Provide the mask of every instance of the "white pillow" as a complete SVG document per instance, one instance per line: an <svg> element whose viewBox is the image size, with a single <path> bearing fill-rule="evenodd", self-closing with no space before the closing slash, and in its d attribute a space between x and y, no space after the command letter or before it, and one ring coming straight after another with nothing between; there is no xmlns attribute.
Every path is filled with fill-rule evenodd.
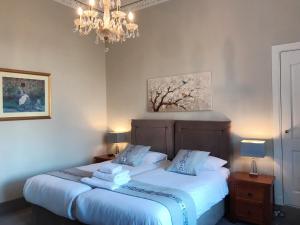
<svg viewBox="0 0 300 225"><path fill-rule="evenodd" d="M217 171L222 167L227 164L227 161L213 156L209 156L202 166L198 169L201 171L205 170L208 171Z"/></svg>
<svg viewBox="0 0 300 225"><path fill-rule="evenodd" d="M142 164L153 164L163 160L166 160L167 159L167 155L162 153L149 151L144 158Z"/></svg>

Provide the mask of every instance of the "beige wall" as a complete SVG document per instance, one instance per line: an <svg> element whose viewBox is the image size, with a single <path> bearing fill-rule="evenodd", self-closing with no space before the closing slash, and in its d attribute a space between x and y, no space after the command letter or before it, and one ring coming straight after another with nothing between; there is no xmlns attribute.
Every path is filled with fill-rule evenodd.
<svg viewBox="0 0 300 225"><path fill-rule="evenodd" d="M72 32L72 20L75 16L74 10L61 5L51 0L28 0L24 1L15 0L1 1L0 12L0 67L52 73L53 118L49 120L0 122L0 203L6 201L20 197L24 180L30 176L50 170L84 164L91 160L93 155L100 150L102 133L106 128L106 91L105 68L105 58L103 45L95 46L93 37L85 40Z"/></svg>
<svg viewBox="0 0 300 225"><path fill-rule="evenodd" d="M141 27L141 38L112 46L106 58L106 73L104 49L104 45L94 46L94 35L87 38L80 37L72 32L72 20L75 16L74 11L51 0L31 0L23 1L11 0L2 2L0 9L0 67L47 72L52 74L53 119L49 120L0 122L0 203L21 196L22 186L26 178L45 171L83 164L91 160L92 156L101 152L102 135L106 128L106 114L110 129L117 131L130 130L130 120L134 118L213 120L231 119L232 123L232 136L237 151L240 138L263 138L270 139L272 135L271 47L273 45L299 41L300 0L188 0L172 0L163 4L137 12L137 20ZM213 91L214 111L186 113L146 113L146 83L148 78L208 70L213 73ZM268 157L258 162L263 172L273 173L272 148L269 146ZM239 159L234 161L234 169L248 169L248 159ZM106 93L108 101L106 110Z"/></svg>
<svg viewBox="0 0 300 225"><path fill-rule="evenodd" d="M300 0L188 0L190 1L173 0L163 4L137 12L137 20L140 25L141 38L121 44L112 46L107 56L108 123L111 130L130 130L130 119L136 118L175 119L208 120L217 120L230 119L232 123L232 132L236 153L238 149L238 143L241 138L261 138L270 139L272 135L272 94L271 71L271 45L300 41ZM148 78L169 75L193 72L209 71L213 73L213 97L214 111L210 112L178 113L146 113L146 83ZM272 148L272 143L269 143L268 153L269 157L258 162L262 172L273 173ZM234 160L233 169L248 169L248 159Z"/></svg>

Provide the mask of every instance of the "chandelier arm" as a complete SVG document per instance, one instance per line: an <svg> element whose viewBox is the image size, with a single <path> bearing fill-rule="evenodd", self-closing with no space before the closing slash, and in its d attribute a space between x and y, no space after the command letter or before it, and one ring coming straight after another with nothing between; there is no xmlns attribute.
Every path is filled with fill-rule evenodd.
<svg viewBox="0 0 300 225"><path fill-rule="evenodd" d="M136 0L136 1L129 3L125 5L123 5L119 8L122 9L138 3L141 2L145 1L143 0ZM86 7L90 7L89 6L88 4L83 2L79 0L74 0L75 2L82 5ZM104 14L104 11L97 9L99 8L95 8L93 9L99 12L99 13ZM114 7L112 10L112 11L117 10L117 7Z"/></svg>
<svg viewBox="0 0 300 225"><path fill-rule="evenodd" d="M88 4L83 2L79 0L72 0L78 4L82 5L86 7L90 7ZM97 7L95 8L93 9L101 14L105 14L104 13L101 9L100 11Z"/></svg>
<svg viewBox="0 0 300 225"><path fill-rule="evenodd" d="M145 0L136 0L136 1L129 3L125 5L123 5L119 8L122 9L132 5L136 4L140 2L143 2ZM115 10L118 8L116 7L111 10Z"/></svg>

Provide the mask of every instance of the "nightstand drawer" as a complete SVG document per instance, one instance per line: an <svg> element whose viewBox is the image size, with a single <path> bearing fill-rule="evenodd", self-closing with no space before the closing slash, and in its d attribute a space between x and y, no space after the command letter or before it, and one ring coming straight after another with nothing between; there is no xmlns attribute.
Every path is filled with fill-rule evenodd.
<svg viewBox="0 0 300 225"><path fill-rule="evenodd" d="M258 204L249 203L245 201L241 200L237 200L236 214L238 218L248 222L259 224L262 224L263 222L263 209L262 205Z"/></svg>
<svg viewBox="0 0 300 225"><path fill-rule="evenodd" d="M264 188L260 186L254 185L250 186L249 184L245 183L239 183L238 185L237 183L236 192L237 198L242 199L255 201L259 202L263 202L264 200Z"/></svg>
<svg viewBox="0 0 300 225"><path fill-rule="evenodd" d="M271 225L272 223L273 195L273 188L274 178L273 176L261 175L254 177L249 176L249 174L244 172L236 172L231 174L229 179L230 197L230 216L233 221L243 221L255 224L262 225Z"/></svg>

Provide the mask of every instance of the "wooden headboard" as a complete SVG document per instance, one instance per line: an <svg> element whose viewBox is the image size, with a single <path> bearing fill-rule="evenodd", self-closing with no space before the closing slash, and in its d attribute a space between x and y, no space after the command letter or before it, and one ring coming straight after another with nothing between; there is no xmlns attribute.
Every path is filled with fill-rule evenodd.
<svg viewBox="0 0 300 225"><path fill-rule="evenodd" d="M132 120L131 127L131 143L137 145L143 145L152 146L151 151L159 152L167 154L169 159L172 159L174 156L174 121L170 120Z"/></svg>
<svg viewBox="0 0 300 225"><path fill-rule="evenodd" d="M209 151L210 155L218 157L223 159L229 161L231 153L230 142L230 121L191 121L169 120L132 120L131 141L132 144L147 145L152 146L151 151L161 152L167 154L169 159L172 160L180 149L187 149L194 150Z"/></svg>
<svg viewBox="0 0 300 225"><path fill-rule="evenodd" d="M210 155L227 160L229 163L231 153L230 149L230 121L175 121L175 155L181 149L185 149L206 151L210 152Z"/></svg>

